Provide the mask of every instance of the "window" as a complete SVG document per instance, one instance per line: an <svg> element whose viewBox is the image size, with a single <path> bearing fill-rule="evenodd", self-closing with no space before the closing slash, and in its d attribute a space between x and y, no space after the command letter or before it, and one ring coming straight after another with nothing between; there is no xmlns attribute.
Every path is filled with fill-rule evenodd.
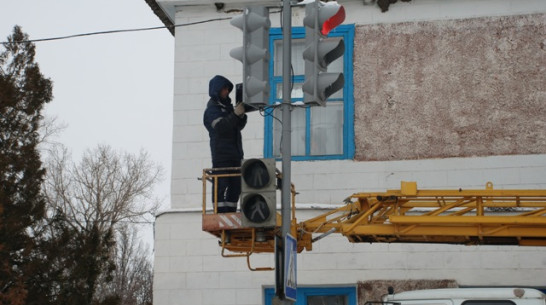
<svg viewBox="0 0 546 305"><path fill-rule="evenodd" d="M297 301L294 305L322 305L326 304L331 305L356 305L356 287L297 287ZM266 288L264 291L265 300L264 305L272 305L272 300L275 295L274 288Z"/></svg>
<svg viewBox="0 0 546 305"><path fill-rule="evenodd" d="M352 57L354 30L354 25L341 25L331 32L327 39L344 39L345 45L345 55L328 65L328 72L344 72L345 84L343 89L330 96L325 107L316 106L312 107L294 107L292 113L292 160L348 159L354 158L353 113L353 85L352 76L353 66ZM292 31L292 48L291 52L293 75L293 84L291 100L294 103L302 104L303 98L302 86L304 81L304 61L302 55L305 45L305 31L303 27L294 27ZM270 50L271 54L270 71L271 89L270 104L282 103L282 31L279 27L270 30ZM269 110L265 119L264 152L264 157L280 157L280 141L282 126L279 120L282 118L281 109Z"/></svg>

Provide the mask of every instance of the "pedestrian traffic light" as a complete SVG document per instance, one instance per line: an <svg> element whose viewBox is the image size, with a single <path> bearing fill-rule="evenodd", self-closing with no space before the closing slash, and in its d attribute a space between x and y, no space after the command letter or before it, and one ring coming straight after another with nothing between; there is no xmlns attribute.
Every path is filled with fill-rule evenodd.
<svg viewBox="0 0 546 305"><path fill-rule="evenodd" d="M230 23L243 31L243 46L230 50L230 56L242 62L243 66L243 102L257 108L263 108L268 104L270 88L268 79L269 75L269 60L270 56L269 49L269 31L270 25L269 12L267 8L263 6L251 6L245 8L243 14L233 18Z"/></svg>
<svg viewBox="0 0 546 305"><path fill-rule="evenodd" d="M242 161L241 170L241 201L242 223L243 227L272 227L276 226L276 172L275 159L247 159Z"/></svg>
<svg viewBox="0 0 546 305"><path fill-rule="evenodd" d="M315 105L326 106L326 101L329 96L343 88L344 84L344 77L343 73L330 73L326 72L329 64L344 54L345 49L343 39L325 39L328 33L343 22L345 18L345 12L344 7L336 2L323 2L317 0L307 4L305 10L304 24L305 28L305 49L303 53L303 57L305 62L305 81L303 86L304 98L304 103L310 105Z"/></svg>

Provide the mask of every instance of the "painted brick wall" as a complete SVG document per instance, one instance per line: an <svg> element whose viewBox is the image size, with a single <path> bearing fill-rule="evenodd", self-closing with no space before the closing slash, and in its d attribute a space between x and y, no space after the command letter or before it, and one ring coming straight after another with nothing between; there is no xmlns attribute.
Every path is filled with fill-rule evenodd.
<svg viewBox="0 0 546 305"><path fill-rule="evenodd" d="M498 17L485 17L460 20L417 22L393 24L365 25L356 27L354 44L355 130L355 160L394 160L501 155L546 154L546 28L546 14L535 14Z"/></svg>

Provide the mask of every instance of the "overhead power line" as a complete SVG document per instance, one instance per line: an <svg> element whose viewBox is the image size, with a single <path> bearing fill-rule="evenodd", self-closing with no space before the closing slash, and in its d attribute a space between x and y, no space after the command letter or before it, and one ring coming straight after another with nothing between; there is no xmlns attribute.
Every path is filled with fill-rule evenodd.
<svg viewBox="0 0 546 305"><path fill-rule="evenodd" d="M223 18L218 18L205 20L182 24L179 24L171 26L162 26L143 28L124 29L118 30L99 31L95 32L75 34L71 35L54 37L37 39L32 39L19 42L23 43L32 42L30 43L41 42L59 40L69 39L73 38L89 36L110 34L130 32L134 32L147 31L168 28L173 28L193 25L200 24L217 21L228 20L233 18L231 17L227 17ZM10 42L5 41L1 44L6 44Z"/></svg>

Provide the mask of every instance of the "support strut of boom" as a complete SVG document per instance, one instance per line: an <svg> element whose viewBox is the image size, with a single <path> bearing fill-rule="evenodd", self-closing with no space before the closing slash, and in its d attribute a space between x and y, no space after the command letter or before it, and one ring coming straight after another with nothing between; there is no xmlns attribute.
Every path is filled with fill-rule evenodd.
<svg viewBox="0 0 546 305"><path fill-rule="evenodd" d="M446 244L546 246L546 190L494 190L491 182L487 182L485 190L418 190L416 182L401 182L401 189L382 192L370 192L356 193L350 196L338 207L313 218L298 223L295 216L295 188L292 184L292 201L291 234L297 238L298 252L312 250L312 243L331 233L337 233L347 237L350 242L386 243L442 243ZM212 169L205 169L203 173L203 230L219 237L223 256L249 256L253 253L274 252L275 247L274 236L280 232L281 220L277 212L277 225L270 229L242 227L240 213L217 214L206 209L206 182L216 179L222 175L216 175ZM249 261L249 269L254 270L269 270L269 268L252 268ZM224 254L225 249L236 254Z"/></svg>

